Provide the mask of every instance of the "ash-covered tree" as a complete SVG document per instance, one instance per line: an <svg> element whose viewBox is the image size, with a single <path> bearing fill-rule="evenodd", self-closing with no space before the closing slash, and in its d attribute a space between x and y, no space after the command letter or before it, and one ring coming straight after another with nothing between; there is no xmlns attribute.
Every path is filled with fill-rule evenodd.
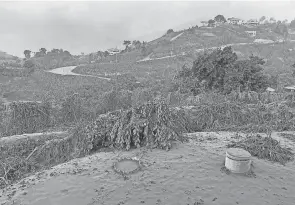
<svg viewBox="0 0 295 205"><path fill-rule="evenodd" d="M295 19L291 21L289 26L291 27L289 28L295 28Z"/></svg>
<svg viewBox="0 0 295 205"><path fill-rule="evenodd" d="M132 42L128 40L124 40L123 45L125 46L125 50L127 50L129 46L131 43Z"/></svg>
<svg viewBox="0 0 295 205"><path fill-rule="evenodd" d="M279 22L281 21L278 21L278 22L274 28L273 31L278 34L285 36L284 37L285 39L288 35L288 29L287 25L280 23Z"/></svg>
<svg viewBox="0 0 295 205"><path fill-rule="evenodd" d="M224 23L226 22L226 20L224 16L219 14L220 15L218 15L213 19L217 22Z"/></svg>
<svg viewBox="0 0 295 205"><path fill-rule="evenodd" d="M263 22L266 18L267 17L263 16L259 19L259 22Z"/></svg>
<svg viewBox="0 0 295 205"><path fill-rule="evenodd" d="M266 88L269 84L268 78L262 73L263 68L260 66L264 64L263 60L255 56L250 56L250 58L246 60L238 60L236 53L234 53L231 47L226 47L223 49L219 48L211 52L206 52L198 57L193 63L192 69L185 67L177 74L175 78L177 86L184 92L190 92L195 95L199 93L201 89L215 91L225 93L229 93L239 87L243 90L260 91Z"/></svg>
<svg viewBox="0 0 295 205"><path fill-rule="evenodd" d="M215 22L213 19L210 19L208 22L208 26L210 27L214 27L213 26Z"/></svg>
<svg viewBox="0 0 295 205"><path fill-rule="evenodd" d="M59 49L55 49L54 47L51 51L51 53L56 54L60 53L59 52Z"/></svg>
<svg viewBox="0 0 295 205"><path fill-rule="evenodd" d="M138 49L141 47L141 42L137 40L135 40L132 42L132 46L133 44L135 48Z"/></svg>
<svg viewBox="0 0 295 205"><path fill-rule="evenodd" d="M173 33L175 31L172 29L168 29L166 33L167 34Z"/></svg>
<svg viewBox="0 0 295 205"><path fill-rule="evenodd" d="M46 48L40 48L39 51L43 56L46 55L46 51L47 52Z"/></svg>
<svg viewBox="0 0 295 205"><path fill-rule="evenodd" d="M72 56L70 52L66 50L65 49L64 54L67 56Z"/></svg>
<svg viewBox="0 0 295 205"><path fill-rule="evenodd" d="M270 87L270 79L264 74L263 73L263 68L261 67L265 62L264 60L256 56L250 55L249 59L243 60L239 60L234 63L233 70L229 71L226 76L225 80L224 93L228 93L235 89L239 87L241 91L249 90L252 91L260 92L265 91L265 90L269 85Z"/></svg>
<svg viewBox="0 0 295 205"><path fill-rule="evenodd" d="M31 57L31 51L29 50L25 50L24 53L26 59L32 58Z"/></svg>
<svg viewBox="0 0 295 205"><path fill-rule="evenodd" d="M109 56L109 52L108 51L104 51L103 55L104 53L104 57L105 57Z"/></svg>
<svg viewBox="0 0 295 205"><path fill-rule="evenodd" d="M24 63L23 67L26 68L30 68L34 67L35 63L30 59L28 61L27 59Z"/></svg>

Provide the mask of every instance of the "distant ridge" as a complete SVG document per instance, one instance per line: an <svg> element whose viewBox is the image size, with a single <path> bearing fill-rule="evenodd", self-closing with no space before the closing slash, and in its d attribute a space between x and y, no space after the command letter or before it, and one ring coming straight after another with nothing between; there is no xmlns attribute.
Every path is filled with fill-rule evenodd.
<svg viewBox="0 0 295 205"><path fill-rule="evenodd" d="M17 58L19 57L15 56L8 54L5 52L0 50L0 60L8 60Z"/></svg>

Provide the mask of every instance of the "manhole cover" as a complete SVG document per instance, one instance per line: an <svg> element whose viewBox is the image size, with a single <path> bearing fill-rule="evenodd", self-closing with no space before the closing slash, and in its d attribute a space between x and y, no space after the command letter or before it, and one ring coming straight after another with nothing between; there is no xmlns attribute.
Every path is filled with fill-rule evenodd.
<svg viewBox="0 0 295 205"><path fill-rule="evenodd" d="M113 164L113 168L116 173L123 175L132 174L137 172L140 171L142 166L140 162L137 158L123 158L121 159L120 159L116 162Z"/></svg>

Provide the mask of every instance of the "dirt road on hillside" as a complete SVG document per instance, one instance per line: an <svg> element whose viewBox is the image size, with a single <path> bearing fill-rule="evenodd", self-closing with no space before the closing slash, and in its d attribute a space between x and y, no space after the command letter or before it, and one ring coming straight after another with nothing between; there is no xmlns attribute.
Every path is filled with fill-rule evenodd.
<svg viewBox="0 0 295 205"><path fill-rule="evenodd" d="M78 66L66 66L68 67L63 67L57 68L46 72L49 72L55 74L62 75L79 76L89 77L93 77L105 80L111 80L110 78L106 78L92 75L86 75L75 73L72 71Z"/></svg>

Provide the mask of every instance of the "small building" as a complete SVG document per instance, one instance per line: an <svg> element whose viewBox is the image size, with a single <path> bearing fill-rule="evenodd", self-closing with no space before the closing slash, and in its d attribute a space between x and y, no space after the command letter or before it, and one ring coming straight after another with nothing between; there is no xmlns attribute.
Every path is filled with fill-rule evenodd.
<svg viewBox="0 0 295 205"><path fill-rule="evenodd" d="M254 19L251 19L247 21L247 24L252 26L256 26L260 24L259 23L258 20Z"/></svg>
<svg viewBox="0 0 295 205"><path fill-rule="evenodd" d="M241 25L242 24L242 20L241 19L232 17L233 18L228 18L228 20L229 24L236 25Z"/></svg>
<svg viewBox="0 0 295 205"><path fill-rule="evenodd" d="M107 50L109 54L110 55L114 55L120 53L120 50L116 48L112 48Z"/></svg>
<svg viewBox="0 0 295 205"><path fill-rule="evenodd" d="M257 33L256 30L249 30L245 31L250 37L255 37Z"/></svg>
<svg viewBox="0 0 295 205"><path fill-rule="evenodd" d="M291 86L284 87L284 89L288 92L295 92L295 85Z"/></svg>

